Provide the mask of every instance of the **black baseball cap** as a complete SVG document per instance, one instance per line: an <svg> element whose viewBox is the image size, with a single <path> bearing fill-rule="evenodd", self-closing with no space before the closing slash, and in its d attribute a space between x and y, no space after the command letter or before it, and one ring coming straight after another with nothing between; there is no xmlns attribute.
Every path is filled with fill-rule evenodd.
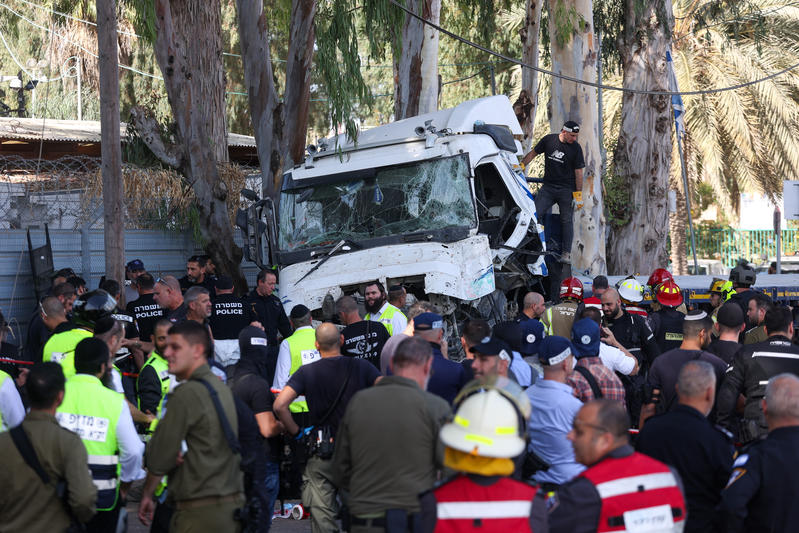
<svg viewBox="0 0 799 533"><path fill-rule="evenodd" d="M425 331L435 329L443 329L443 317L437 313L427 312L418 315L413 319L414 329L420 331Z"/></svg>
<svg viewBox="0 0 799 533"><path fill-rule="evenodd" d="M131 272L141 271L145 270L143 262L139 259L134 259L126 264L126 269Z"/></svg>
<svg viewBox="0 0 799 533"><path fill-rule="evenodd" d="M579 124L573 121L566 121L564 124L562 129L569 132L574 133L579 133L580 129L580 128Z"/></svg>
<svg viewBox="0 0 799 533"><path fill-rule="evenodd" d="M295 319L301 318L306 316L310 313L310 309L306 307L306 306L302 304L298 304L292 308L290 314L290 318Z"/></svg>

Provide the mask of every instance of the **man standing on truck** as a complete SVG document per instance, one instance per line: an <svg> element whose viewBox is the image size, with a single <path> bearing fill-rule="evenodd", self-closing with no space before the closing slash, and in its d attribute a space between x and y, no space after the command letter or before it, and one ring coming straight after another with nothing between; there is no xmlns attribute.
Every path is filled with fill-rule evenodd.
<svg viewBox="0 0 799 533"><path fill-rule="evenodd" d="M582 207L583 170L585 166L582 148L577 141L580 125L573 121L567 121L563 126L561 132L545 135L521 161L526 166L539 154L546 154L543 185L535 197L536 211L541 220L554 204L558 204L562 227L561 262L569 263L573 234L572 199L578 207Z"/></svg>

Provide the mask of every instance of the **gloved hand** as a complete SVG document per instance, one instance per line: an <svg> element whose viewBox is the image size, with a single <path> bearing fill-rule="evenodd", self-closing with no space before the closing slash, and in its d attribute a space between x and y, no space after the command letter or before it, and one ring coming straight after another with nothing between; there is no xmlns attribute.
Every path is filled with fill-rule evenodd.
<svg viewBox="0 0 799 533"><path fill-rule="evenodd" d="M582 191L574 191L572 195L573 197L573 208L576 209L582 209L584 204L582 196Z"/></svg>

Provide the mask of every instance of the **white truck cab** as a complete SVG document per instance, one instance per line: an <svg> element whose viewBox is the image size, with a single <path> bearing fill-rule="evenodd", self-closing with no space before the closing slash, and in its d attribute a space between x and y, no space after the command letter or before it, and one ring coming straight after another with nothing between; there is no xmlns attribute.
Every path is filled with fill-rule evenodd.
<svg viewBox="0 0 799 533"><path fill-rule="evenodd" d="M537 220L533 197L519 166L521 129L507 97L494 96L466 102L453 108L411 118L360 132L356 143L342 134L309 148L305 162L284 171L277 212L267 219L270 257L280 270L279 295L287 311L301 303L314 310L344 294L361 292L368 281L379 280L386 286L400 283L438 304L448 316L463 306L474 308L486 297L515 290L526 292L548 273L544 262L545 240Z"/></svg>

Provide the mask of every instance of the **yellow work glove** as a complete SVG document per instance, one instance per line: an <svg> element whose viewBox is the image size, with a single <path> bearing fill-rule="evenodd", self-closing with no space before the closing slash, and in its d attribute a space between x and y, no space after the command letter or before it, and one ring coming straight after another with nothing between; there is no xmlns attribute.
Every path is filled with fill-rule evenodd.
<svg viewBox="0 0 799 533"><path fill-rule="evenodd" d="M573 204L575 209L582 209L584 204L582 196L582 191L576 191L572 193L573 199Z"/></svg>

